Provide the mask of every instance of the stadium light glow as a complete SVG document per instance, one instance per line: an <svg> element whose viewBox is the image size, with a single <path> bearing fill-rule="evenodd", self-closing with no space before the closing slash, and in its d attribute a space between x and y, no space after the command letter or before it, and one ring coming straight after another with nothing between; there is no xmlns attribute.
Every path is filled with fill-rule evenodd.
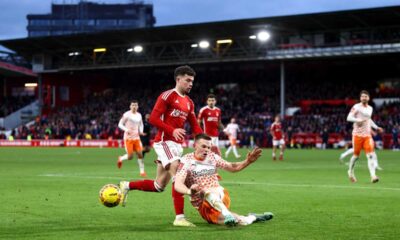
<svg viewBox="0 0 400 240"><path fill-rule="evenodd" d="M198 46L198 44L191 44L192 49L193 48L197 48Z"/></svg>
<svg viewBox="0 0 400 240"><path fill-rule="evenodd" d="M233 42L232 39L225 39L221 40L217 40L217 44L231 44Z"/></svg>
<svg viewBox="0 0 400 240"><path fill-rule="evenodd" d="M79 52L71 52L67 55L70 56L77 56L82 54Z"/></svg>
<svg viewBox="0 0 400 240"><path fill-rule="evenodd" d="M39 85L36 83L25 83L25 87L36 87Z"/></svg>
<svg viewBox="0 0 400 240"><path fill-rule="evenodd" d="M143 47L140 45L136 45L135 47L134 45L133 51L136 53L141 53L143 51Z"/></svg>
<svg viewBox="0 0 400 240"><path fill-rule="evenodd" d="M260 31L257 35L257 39L264 42L265 41L269 40L271 36L269 32L265 31Z"/></svg>
<svg viewBox="0 0 400 240"><path fill-rule="evenodd" d="M96 48L92 51L96 53L99 52L106 52L107 49L105 48Z"/></svg>
<svg viewBox="0 0 400 240"><path fill-rule="evenodd" d="M199 43L199 47L204 49L209 47L210 46L209 42L204 40L205 41L200 41Z"/></svg>
<svg viewBox="0 0 400 240"><path fill-rule="evenodd" d="M256 35L253 35L249 36L249 39L256 39L258 37Z"/></svg>

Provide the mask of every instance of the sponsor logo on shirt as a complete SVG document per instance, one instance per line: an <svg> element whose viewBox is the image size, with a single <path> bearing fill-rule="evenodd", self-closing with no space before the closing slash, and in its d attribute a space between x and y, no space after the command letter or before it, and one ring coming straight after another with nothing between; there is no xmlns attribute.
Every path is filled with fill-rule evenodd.
<svg viewBox="0 0 400 240"><path fill-rule="evenodd" d="M180 117L184 119L186 119L188 115L189 114L185 112L178 109L174 109L170 114L170 116L175 117Z"/></svg>
<svg viewBox="0 0 400 240"><path fill-rule="evenodd" d="M208 116L207 121L213 122L217 122L218 121L218 117L209 117Z"/></svg>

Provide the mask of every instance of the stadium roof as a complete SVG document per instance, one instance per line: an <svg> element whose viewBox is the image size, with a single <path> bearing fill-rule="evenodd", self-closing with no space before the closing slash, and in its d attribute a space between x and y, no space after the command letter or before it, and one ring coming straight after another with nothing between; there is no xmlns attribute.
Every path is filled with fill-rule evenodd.
<svg viewBox="0 0 400 240"><path fill-rule="evenodd" d="M259 29L268 28L275 32L285 33L320 32L333 31L341 29L349 29L376 28L400 25L400 6L368 9L353 10L284 16L260 18L205 23L169 26L128 30L120 30L89 34L80 34L65 36L58 36L4 40L0 41L0 43L6 47L15 51L26 58L35 53L42 52L49 53L63 49L72 49L77 48L128 45L134 43L170 42L186 40L190 40L197 41L204 38L211 38L215 39L232 37L237 36L249 36Z"/></svg>
<svg viewBox="0 0 400 240"><path fill-rule="evenodd" d="M37 74L32 71L32 70L21 66L17 66L12 64L0 61L0 76L6 76L10 77L23 76L37 77Z"/></svg>
<svg viewBox="0 0 400 240"><path fill-rule="evenodd" d="M17 52L17 54L32 62L33 70L37 72L44 72L101 69L111 68L155 66L220 62L251 61L338 56L349 56L357 54L383 54L400 52L400 6L295 15L213 22L126 30L119 30L96 33L4 40L0 42L4 46ZM250 36L257 34L261 30L267 30L272 35L271 40L265 42L253 40ZM209 47L198 48L200 40L209 40ZM219 44L217 40L229 40L230 44ZM134 45L140 45L141 51L134 52ZM352 42L353 37L360 38L357 43ZM322 39L322 44L317 42Z"/></svg>

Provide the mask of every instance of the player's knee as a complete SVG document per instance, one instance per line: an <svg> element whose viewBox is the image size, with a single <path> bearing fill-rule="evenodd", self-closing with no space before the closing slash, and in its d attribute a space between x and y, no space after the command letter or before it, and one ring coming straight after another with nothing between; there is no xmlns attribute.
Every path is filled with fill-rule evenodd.
<svg viewBox="0 0 400 240"><path fill-rule="evenodd" d="M375 152L371 152L366 154L368 159L372 159L376 158L376 153Z"/></svg>

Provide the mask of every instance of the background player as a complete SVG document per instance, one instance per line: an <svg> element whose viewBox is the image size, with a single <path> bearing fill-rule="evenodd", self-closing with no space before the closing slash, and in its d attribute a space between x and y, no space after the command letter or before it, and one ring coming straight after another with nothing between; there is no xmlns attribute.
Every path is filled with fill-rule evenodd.
<svg viewBox="0 0 400 240"><path fill-rule="evenodd" d="M157 174L155 180L146 180L129 182L121 181L120 186L123 194L122 201L124 207L129 190L136 190L152 192L163 192L169 182L175 175L183 150L181 145L185 139L186 132L184 129L185 122L188 121L194 134L202 133L202 130L198 124L194 111L194 105L191 99L187 95L192 88L195 75L195 71L190 66L181 66L175 69L174 76L176 83L175 88L164 92L159 96L151 113L149 120L151 124L157 127L158 131L154 141L153 147L157 154ZM184 214L184 200L183 195L175 191L175 189L172 185L172 194L176 216L173 226L196 226L186 220Z"/></svg>
<svg viewBox="0 0 400 240"><path fill-rule="evenodd" d="M198 120L200 125L202 126L204 131L207 135L211 137L212 145L212 151L221 156L221 153L219 147L219 130L223 130L224 127L221 121L221 110L215 106L217 101L216 100L216 96L213 94L209 94L207 97L207 105L200 109L198 116Z"/></svg>
<svg viewBox="0 0 400 240"><path fill-rule="evenodd" d="M364 90L360 92L360 103L355 104L348 115L347 121L353 122L353 133L352 131L354 153L350 160L348 174L350 181L354 182L358 181L355 176L354 171L355 162L358 160L361 150L364 149L368 160L368 166L370 173L372 183L375 183L379 181L379 179L376 175L376 168L378 165L377 155L374 151L374 146L371 134L371 127L375 129L380 133L383 132L383 129L377 126L371 119L373 108L368 105L370 94Z"/></svg>
<svg viewBox="0 0 400 240"><path fill-rule="evenodd" d="M276 115L274 121L271 125L270 130L270 132L273 137L273 142L272 159L275 160L276 160L276 150L279 145L280 151L280 153L279 160L283 160L283 155L285 148L284 134L282 130L282 126L280 116L278 115Z"/></svg>
<svg viewBox="0 0 400 240"><path fill-rule="evenodd" d="M235 118L231 118L230 122L223 131L227 134L228 137L230 142L230 145L228 149L225 153L225 157L227 158L231 150L233 150L233 152L236 158L240 158L241 156L238 154L236 146L237 146L237 137L239 129L239 127L237 123Z"/></svg>
<svg viewBox="0 0 400 240"><path fill-rule="evenodd" d="M140 135L143 134L143 126L142 115L138 111L139 106L137 100L132 100L130 106L130 110L124 113L122 117L119 122L118 127L124 131L124 142L126 153L125 155L118 157L117 167L121 169L123 161L128 160L132 160L134 151L137 155L138 159L138 163L140 171L140 176L144 177L148 176L147 175L144 168L143 156L142 151L142 144L140 139Z"/></svg>
<svg viewBox="0 0 400 240"><path fill-rule="evenodd" d="M235 225L238 223L241 225L247 225L257 221L264 221L272 219L272 213L266 213L258 215L252 214L244 216L234 213L229 210L230 202L229 194L226 189L219 185L216 173L218 168L231 172L237 172L242 170L257 160L261 155L262 149L256 148L248 153L246 159L241 162L228 162L224 160L218 155L211 151L212 141L210 137L205 134L200 134L195 137L195 151L182 157L182 162L176 176L175 185L176 190L181 193L190 195L192 204L199 212L202 217L210 223L217 224Z"/></svg>
<svg viewBox="0 0 400 240"><path fill-rule="evenodd" d="M354 149L355 148L351 147L341 154L340 153L340 157L339 159L341 163L345 162L342 160L348 156L353 154L354 153ZM383 170L379 165L378 161L377 163L378 165L376 167L377 170ZM376 132L371 130L371 134L374 135L376 134ZM346 165L349 165L349 163L346 163Z"/></svg>

